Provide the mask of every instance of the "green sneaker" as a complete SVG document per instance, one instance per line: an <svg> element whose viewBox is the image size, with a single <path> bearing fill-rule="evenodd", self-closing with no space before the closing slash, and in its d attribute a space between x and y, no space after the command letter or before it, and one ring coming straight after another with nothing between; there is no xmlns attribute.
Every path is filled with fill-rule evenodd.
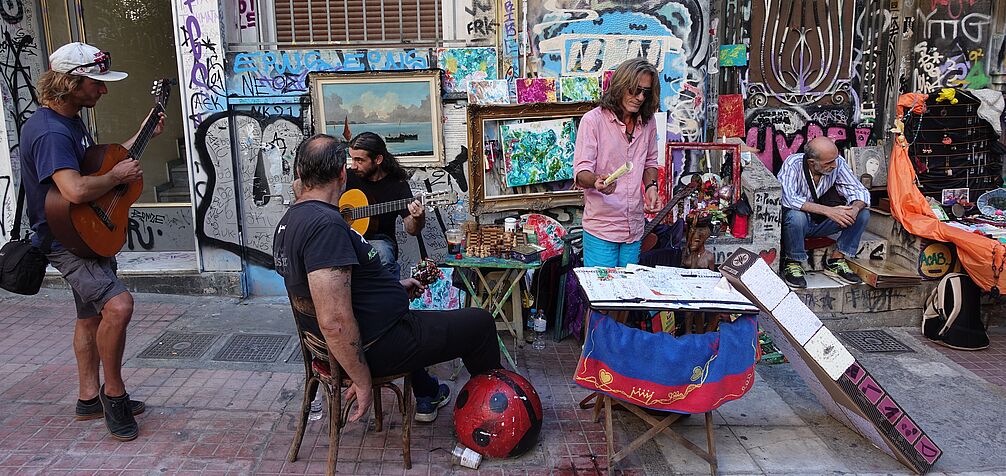
<svg viewBox="0 0 1006 476"><path fill-rule="evenodd" d="M785 261L783 267L783 277L785 282L792 288L807 288L807 283L805 277L805 272L800 261Z"/></svg>
<svg viewBox="0 0 1006 476"><path fill-rule="evenodd" d="M846 284L854 285L862 283L861 279L850 267L844 258L839 258L837 259L829 259L826 264L825 273L833 277Z"/></svg>

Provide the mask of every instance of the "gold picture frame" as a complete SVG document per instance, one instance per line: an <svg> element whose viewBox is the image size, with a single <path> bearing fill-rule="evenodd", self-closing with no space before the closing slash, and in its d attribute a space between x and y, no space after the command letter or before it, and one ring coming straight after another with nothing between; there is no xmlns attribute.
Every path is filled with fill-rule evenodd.
<svg viewBox="0 0 1006 476"><path fill-rule="evenodd" d="M404 167L444 166L443 119L440 72L436 70L413 71L342 73L313 73L309 74L313 126L314 132L322 132L348 140L343 134L348 127L350 137L365 131L377 133L384 139L390 151Z"/></svg>
<svg viewBox="0 0 1006 476"><path fill-rule="evenodd" d="M577 120L584 114L598 105L593 102L571 103L535 103L511 105L469 105L467 111L469 154L469 174L470 212L474 217L483 213L517 210L541 210L562 206L583 206L583 191L573 188L571 179L566 188L557 190L544 185L535 185L515 187L506 187L494 174L492 183L487 181L486 166L486 135L488 131L507 121L528 121L573 118ZM502 161L502 156L495 159Z"/></svg>

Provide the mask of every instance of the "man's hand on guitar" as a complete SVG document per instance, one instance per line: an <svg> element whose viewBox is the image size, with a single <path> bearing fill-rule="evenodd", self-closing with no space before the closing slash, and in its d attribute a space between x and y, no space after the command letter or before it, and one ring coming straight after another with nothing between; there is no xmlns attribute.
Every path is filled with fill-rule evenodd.
<svg viewBox="0 0 1006 476"><path fill-rule="evenodd" d="M122 184L131 183L141 179L143 173L138 160L127 160L118 161L109 172L109 175L114 178L117 184Z"/></svg>
<svg viewBox="0 0 1006 476"><path fill-rule="evenodd" d="M413 218L418 219L425 217L425 207L419 200L415 200L408 204L408 210L410 214Z"/></svg>
<svg viewBox="0 0 1006 476"><path fill-rule="evenodd" d="M153 137L157 137L163 132L165 125L165 114L162 112L159 113L160 118L153 131ZM150 117L153 112L151 109L151 114L148 114L147 118L142 122L145 123Z"/></svg>
<svg viewBox="0 0 1006 476"><path fill-rule="evenodd" d="M651 186L646 188L644 195L644 213L656 213L660 211L663 205L661 203L659 195L655 186Z"/></svg>

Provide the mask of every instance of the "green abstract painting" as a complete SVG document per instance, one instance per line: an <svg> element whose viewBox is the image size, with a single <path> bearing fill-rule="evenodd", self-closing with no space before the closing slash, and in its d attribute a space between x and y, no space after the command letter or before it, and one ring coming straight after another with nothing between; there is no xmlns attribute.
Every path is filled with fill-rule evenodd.
<svg viewBox="0 0 1006 476"><path fill-rule="evenodd" d="M511 187L573 179L572 169L576 128L573 118L566 118L522 123L507 123L500 126L503 147L506 184Z"/></svg>

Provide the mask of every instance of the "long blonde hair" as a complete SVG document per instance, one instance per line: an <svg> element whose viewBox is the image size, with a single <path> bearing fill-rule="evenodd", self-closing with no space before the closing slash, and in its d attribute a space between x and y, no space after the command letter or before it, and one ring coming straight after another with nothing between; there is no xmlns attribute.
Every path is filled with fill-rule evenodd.
<svg viewBox="0 0 1006 476"><path fill-rule="evenodd" d="M83 81L86 77L47 70L39 79L37 85L37 91L39 95L39 100L42 105L49 107L62 104L67 96L71 94Z"/></svg>
<svg viewBox="0 0 1006 476"><path fill-rule="evenodd" d="M635 89L638 85L639 77L644 74L650 74L652 78L652 89L641 106L637 115L643 124L648 122L658 109L660 94L659 76L656 68L645 59L641 58L635 58L623 62L615 71L611 78L609 86L603 95L600 102L601 107L612 112L621 120L623 116L622 100L627 92Z"/></svg>

